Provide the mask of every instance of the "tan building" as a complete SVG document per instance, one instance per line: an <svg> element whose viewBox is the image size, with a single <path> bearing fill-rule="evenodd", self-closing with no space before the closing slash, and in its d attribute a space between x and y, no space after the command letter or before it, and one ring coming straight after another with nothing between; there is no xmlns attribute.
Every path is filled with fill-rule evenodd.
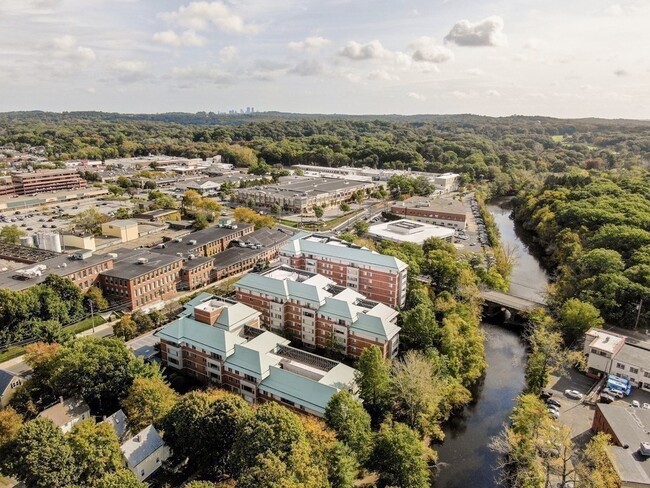
<svg viewBox="0 0 650 488"><path fill-rule="evenodd" d="M181 220L181 215L179 211L174 209L162 209L158 210L153 210L139 213L134 216L136 218L150 221L154 222L177 221Z"/></svg>
<svg viewBox="0 0 650 488"><path fill-rule="evenodd" d="M61 238L63 245L64 249L72 248L83 249L92 251L96 251L96 243L94 235L89 233L77 232L72 232L70 233L62 233Z"/></svg>
<svg viewBox="0 0 650 488"><path fill-rule="evenodd" d="M391 207L391 212L399 216L420 222L438 225L446 227L450 227L457 230L465 230L467 223L467 215L469 211L462 202L448 198L439 198L413 197L397 204Z"/></svg>
<svg viewBox="0 0 650 488"><path fill-rule="evenodd" d="M102 232L104 235L116 237L120 238L123 243L137 239L139 237L138 228L138 223L133 220L114 220L103 224L102 225Z"/></svg>
<svg viewBox="0 0 650 488"><path fill-rule="evenodd" d="M82 188L87 186L86 181L74 170L47 170L28 173L20 173L16 172L11 174L14 193L21 195L30 195L38 193L53 192L70 189Z"/></svg>
<svg viewBox="0 0 650 488"><path fill-rule="evenodd" d="M75 424L87 419L91 418L89 407L83 399L75 398L64 399L61 397L59 401L38 414L38 418L45 418L51 420L64 434L70 432Z"/></svg>

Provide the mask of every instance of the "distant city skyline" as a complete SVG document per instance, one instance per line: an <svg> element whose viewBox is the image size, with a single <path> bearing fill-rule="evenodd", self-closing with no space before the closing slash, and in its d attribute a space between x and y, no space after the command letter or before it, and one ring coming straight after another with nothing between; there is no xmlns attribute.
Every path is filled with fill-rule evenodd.
<svg viewBox="0 0 650 488"><path fill-rule="evenodd" d="M515 114L563 117L596 117L650 119L650 61L645 49L650 43L650 2L639 0L606 1L602 0L493 0L489 2L474 0L223 0L215 1L157 0L0 0L0 111L27 110L73 111L94 110L135 113L253 110L311 113L378 114L471 113L498 116Z"/></svg>

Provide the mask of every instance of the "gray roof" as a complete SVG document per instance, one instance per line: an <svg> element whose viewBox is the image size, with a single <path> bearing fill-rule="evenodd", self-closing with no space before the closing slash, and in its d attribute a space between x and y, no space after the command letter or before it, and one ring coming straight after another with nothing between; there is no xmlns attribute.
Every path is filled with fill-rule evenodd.
<svg viewBox="0 0 650 488"><path fill-rule="evenodd" d="M94 255L84 260L72 259L72 255L63 254L40 262L23 266L18 269L24 269L31 268L37 265L45 265L46 269L41 276L28 279L17 278L16 273L17 269L5 271L0 273L0 288L13 290L16 291L26 289L43 282L49 274L54 274L65 277L88 267L109 261L113 259L106 255Z"/></svg>
<svg viewBox="0 0 650 488"><path fill-rule="evenodd" d="M0 369L0 394L1 396L10 385L14 378L18 377L18 375L8 371Z"/></svg>
<svg viewBox="0 0 650 488"><path fill-rule="evenodd" d="M360 314L357 320L350 326L349 330L352 332L359 333L365 336L374 336L385 340L389 340L399 332L400 328L387 320L383 318L369 315L367 314Z"/></svg>
<svg viewBox="0 0 650 488"><path fill-rule="evenodd" d="M118 255L114 260L114 266L112 270L103 271L101 275L125 279L132 279L147 273L158 268L182 261L180 257L154 253L147 249L133 249L119 248L113 252ZM137 263L140 258L147 258L148 262L141 264Z"/></svg>
<svg viewBox="0 0 650 488"><path fill-rule="evenodd" d="M46 418L52 420L57 426L61 427L69 422L78 418L84 414L90 414L90 409L84 400L77 398L68 398L49 407L38 414L38 418Z"/></svg>
<svg viewBox="0 0 650 488"><path fill-rule="evenodd" d="M407 268L406 264L397 258L377 253L377 252L326 236L319 235L316 237L309 237L297 239L293 239L280 251L284 254L295 255L310 254L332 258L348 262L359 263L369 266L376 267L377 266L397 272L401 271Z"/></svg>
<svg viewBox="0 0 650 488"><path fill-rule="evenodd" d="M159 449L165 445L163 440L154 427L151 425L141 431L133 437L122 444L121 450L130 468L134 468L144 461L148 457L153 454Z"/></svg>
<svg viewBox="0 0 650 488"><path fill-rule="evenodd" d="M167 254L175 254L178 252L189 253L194 249L204 246L209 243L223 239L241 231L243 229L250 228L254 225L240 222L234 222L238 229L232 229L224 227L211 227L185 235L182 242L175 242L171 241L165 243L165 248L153 248L152 251L156 253ZM196 241L196 244L189 244L189 241Z"/></svg>
<svg viewBox="0 0 650 488"><path fill-rule="evenodd" d="M603 404L598 404L597 408L601 411L606 421L622 446L630 446L626 449L618 446L611 446L609 450L614 466L622 481L629 483L650 484L650 459L639 455L638 450L641 442L650 442L650 410Z"/></svg>
<svg viewBox="0 0 650 488"><path fill-rule="evenodd" d="M119 441L122 442L129 431L128 420L123 410L121 409L106 418L103 422L110 424L114 431Z"/></svg>
<svg viewBox="0 0 650 488"><path fill-rule="evenodd" d="M639 347L626 343L621 348L618 353L614 356L614 360L634 365L647 370L650 370L650 351L642 347Z"/></svg>

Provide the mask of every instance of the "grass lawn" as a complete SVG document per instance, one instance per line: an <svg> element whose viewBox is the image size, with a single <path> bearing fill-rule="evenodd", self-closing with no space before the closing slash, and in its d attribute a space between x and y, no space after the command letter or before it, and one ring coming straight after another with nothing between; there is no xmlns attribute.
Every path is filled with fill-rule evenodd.
<svg viewBox="0 0 650 488"><path fill-rule="evenodd" d="M321 230L330 230L335 227L339 225L345 221L355 216L364 211L364 209L360 209L345 214L333 219L326 222L322 225Z"/></svg>
<svg viewBox="0 0 650 488"><path fill-rule="evenodd" d="M0 352L0 363L13 359L22 355L25 353L25 346L15 346L17 347L12 347L3 352ZM0 483L0 487L2 486Z"/></svg>
<svg viewBox="0 0 650 488"><path fill-rule="evenodd" d="M92 318L89 317L77 323L64 328L65 331L75 335L79 333L87 330L92 328L93 326ZM98 315L94 316L94 326L96 327L105 323L107 321Z"/></svg>

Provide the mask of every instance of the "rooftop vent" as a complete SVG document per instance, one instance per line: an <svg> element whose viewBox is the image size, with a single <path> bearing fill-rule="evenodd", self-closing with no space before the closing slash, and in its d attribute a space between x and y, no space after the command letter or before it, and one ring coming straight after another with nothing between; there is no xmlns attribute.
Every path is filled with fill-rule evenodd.
<svg viewBox="0 0 650 488"><path fill-rule="evenodd" d="M149 262L148 258L144 257L140 257L142 258L138 258L137 263L140 264L145 264Z"/></svg>

